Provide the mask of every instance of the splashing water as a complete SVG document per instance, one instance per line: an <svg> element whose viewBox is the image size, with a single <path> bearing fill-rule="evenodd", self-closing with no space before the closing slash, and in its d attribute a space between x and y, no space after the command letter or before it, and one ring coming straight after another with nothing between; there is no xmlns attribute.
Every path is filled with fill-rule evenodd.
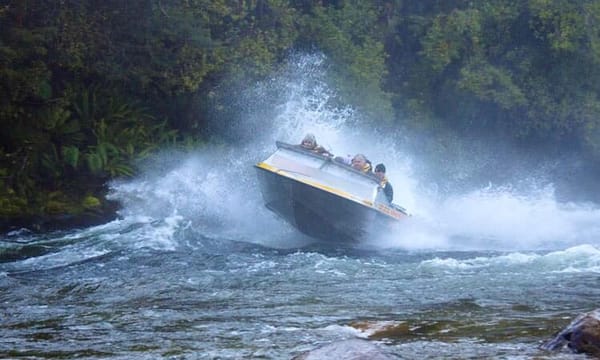
<svg viewBox="0 0 600 360"><path fill-rule="evenodd" d="M240 239L280 247L295 238L302 243L309 241L264 209L252 166L274 150L276 140L297 143L308 131L316 134L318 142L337 155L364 153L374 163L384 162L395 191L395 202L407 208L413 216L394 229L387 229L372 243L377 246L413 249L550 249L566 245L597 244L600 233L600 210L593 205L561 204L555 198L552 186L517 191L508 185L491 186L462 193L433 194L428 190L436 179L418 179L413 170L413 157L404 148L406 134L393 133L382 135L377 128L357 127L357 112L349 106L339 108L337 94L325 84L325 57L318 55L297 56L279 76L244 91L244 103L252 103L253 98L263 105L270 104L273 116L266 118L264 109L248 112L236 128L227 130L245 133L239 129L261 130L244 136L241 145L198 150L193 154L164 153L155 159L138 179L112 184L113 196L124 204L123 216L147 216L159 222L170 222L164 239L172 238L174 225L206 235Z"/></svg>
<svg viewBox="0 0 600 360"><path fill-rule="evenodd" d="M550 187L524 195L510 189L489 187L462 194L454 194L436 201L424 199L418 218L410 228L398 233L396 239L401 238L411 239L411 243L407 244L400 240L395 244L410 248L478 250L548 250L584 244L598 245L600 230L600 211L597 207L587 204L561 203L555 200L553 189ZM388 246L390 242L389 236L387 240Z"/></svg>
<svg viewBox="0 0 600 360"><path fill-rule="evenodd" d="M140 358L291 358L316 346L354 337L369 337L368 330L389 324L400 324L381 345L402 358L544 358L536 346L574 313L596 306L600 292L594 285L600 272L600 211L596 205L557 202L552 185L531 180L529 188L490 180L494 185L447 191L439 178L423 176L420 167L435 155L408 151L407 133L382 133L380 129L358 126L358 112L350 107L339 107L336 93L326 85L326 60L320 54L294 58L287 70L270 80L240 92L243 103L256 103L229 132L239 141L229 147L213 146L188 153L165 151L146 162L138 178L111 183L111 197L123 203L120 219L98 227L38 236L19 231L0 240L0 312L7 315L4 321L6 335L0 339L0 356L46 358L67 357ZM253 165L275 150L275 140L296 143L309 131L316 135L319 142L337 155L364 153L375 163L384 162L395 191L395 201L414 215L357 248L330 248L309 240L264 208ZM471 173L458 168L456 178L468 179ZM521 179L533 176L521 172Z"/></svg>

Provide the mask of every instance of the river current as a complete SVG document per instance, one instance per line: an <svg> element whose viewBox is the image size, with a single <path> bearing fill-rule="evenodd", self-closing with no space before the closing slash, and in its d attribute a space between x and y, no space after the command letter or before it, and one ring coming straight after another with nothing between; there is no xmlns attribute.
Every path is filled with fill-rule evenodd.
<svg viewBox="0 0 600 360"><path fill-rule="evenodd" d="M600 252L594 245L581 245L553 251L501 252L491 251L409 251L397 249L376 250L310 245L302 248L278 249L234 239L204 237L175 227L164 220L146 222L123 220L103 226L74 232L36 237L13 235L2 240L3 254L0 269L0 310L3 332L0 342L0 358L227 359L287 359L323 344L354 338L366 338L371 334L356 324L407 324L407 329L377 340L386 350L405 359L440 358L562 358L537 350L539 343L549 338L577 314L597 307ZM153 236L165 236L171 230L172 243L165 247L164 237L155 245Z"/></svg>
<svg viewBox="0 0 600 360"><path fill-rule="evenodd" d="M167 152L148 160L136 178L110 183L111 197L123 204L117 220L95 227L36 235L23 228L0 236L0 359L291 359L326 345L341 344L320 358L348 358L357 348L347 348L344 341L362 339L357 347L371 345L392 359L569 359L586 357L565 352L549 353L538 348L581 313L597 308L600 291L600 209L595 205L556 200L554 188L546 182L503 182L458 189L451 187L471 175L476 161L453 162L445 185L418 168L425 161L401 146L403 136L359 131L352 124L352 111L326 106L327 93L318 81L306 83L319 68L317 58L298 65L303 81L286 80L279 103L270 114L249 112L244 123L226 131L239 145L199 149L191 153ZM337 155L355 152L358 147L376 162L384 161L395 190L395 201L413 214L395 229L385 229L361 244L345 244L341 238L325 243L307 239L264 208L252 166L274 150L274 140L298 141L308 130ZM540 177L517 168L520 179Z"/></svg>

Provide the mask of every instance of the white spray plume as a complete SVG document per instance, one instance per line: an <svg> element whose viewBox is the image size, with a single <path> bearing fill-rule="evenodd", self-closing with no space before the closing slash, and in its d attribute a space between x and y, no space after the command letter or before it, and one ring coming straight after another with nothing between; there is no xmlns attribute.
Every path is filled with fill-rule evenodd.
<svg viewBox="0 0 600 360"><path fill-rule="evenodd" d="M297 144L307 132L315 134L318 142L336 155L363 153L375 164L384 163L395 193L394 200L414 215L373 242L379 246L412 249L527 249L559 247L563 244L598 243L600 232L600 209L576 204L562 205L556 201L551 186L534 193L523 194L504 187L491 187L460 193L446 192L442 194L430 191L437 179L417 179L413 169L413 156L407 152L404 139L410 134L394 133L382 134L376 127L357 127L357 111L350 106L340 106L335 91L327 85L323 55L294 56L287 70L275 77L240 93L245 103L257 102L270 109L249 109L231 131L237 131L243 139L238 145L200 149L190 154L164 152L138 179L113 184L113 196L124 204L123 216L149 216L155 219L164 219L176 216L180 225L204 235L257 243L277 247L286 247L285 242L300 244L307 240L291 241L302 237L264 208L253 165L275 150L275 140Z"/></svg>

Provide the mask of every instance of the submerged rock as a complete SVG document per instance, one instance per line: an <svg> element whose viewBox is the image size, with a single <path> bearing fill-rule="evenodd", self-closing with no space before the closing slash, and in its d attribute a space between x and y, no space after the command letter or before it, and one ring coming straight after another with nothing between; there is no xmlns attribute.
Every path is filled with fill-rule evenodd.
<svg viewBox="0 0 600 360"><path fill-rule="evenodd" d="M549 350L559 350L567 347L573 351L579 353L584 353L600 357L600 308L593 311L580 315L561 331L551 340L542 345L542 349Z"/></svg>
<svg viewBox="0 0 600 360"><path fill-rule="evenodd" d="M322 360L326 359L363 360L385 360L396 359L385 352L375 344L369 341L360 339L352 339L331 343L307 352L293 358L293 360Z"/></svg>
<svg viewBox="0 0 600 360"><path fill-rule="evenodd" d="M407 336L411 333L408 323L404 322L390 321L360 321L351 323L350 326L360 331L370 339L374 339L378 340L385 339L399 339Z"/></svg>

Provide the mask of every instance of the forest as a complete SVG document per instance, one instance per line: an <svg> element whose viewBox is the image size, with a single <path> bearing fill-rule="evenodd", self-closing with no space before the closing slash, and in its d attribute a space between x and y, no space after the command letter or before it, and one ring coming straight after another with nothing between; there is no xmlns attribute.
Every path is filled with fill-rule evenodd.
<svg viewBox="0 0 600 360"><path fill-rule="evenodd" d="M233 84L261 80L281 67L292 51L321 51L332 65L329 79L344 101L366 114L363 121L407 128L430 137L492 135L519 146L557 148L564 145L579 152L593 168L600 169L600 0L493 0L477 1L455 0L140 0L136 1L98 0L0 0L0 225L30 225L48 219L101 216L115 206L105 199L107 181L136 175L135 162L164 147L194 148L213 141L209 122L234 123L236 115L227 109L227 88Z"/></svg>

